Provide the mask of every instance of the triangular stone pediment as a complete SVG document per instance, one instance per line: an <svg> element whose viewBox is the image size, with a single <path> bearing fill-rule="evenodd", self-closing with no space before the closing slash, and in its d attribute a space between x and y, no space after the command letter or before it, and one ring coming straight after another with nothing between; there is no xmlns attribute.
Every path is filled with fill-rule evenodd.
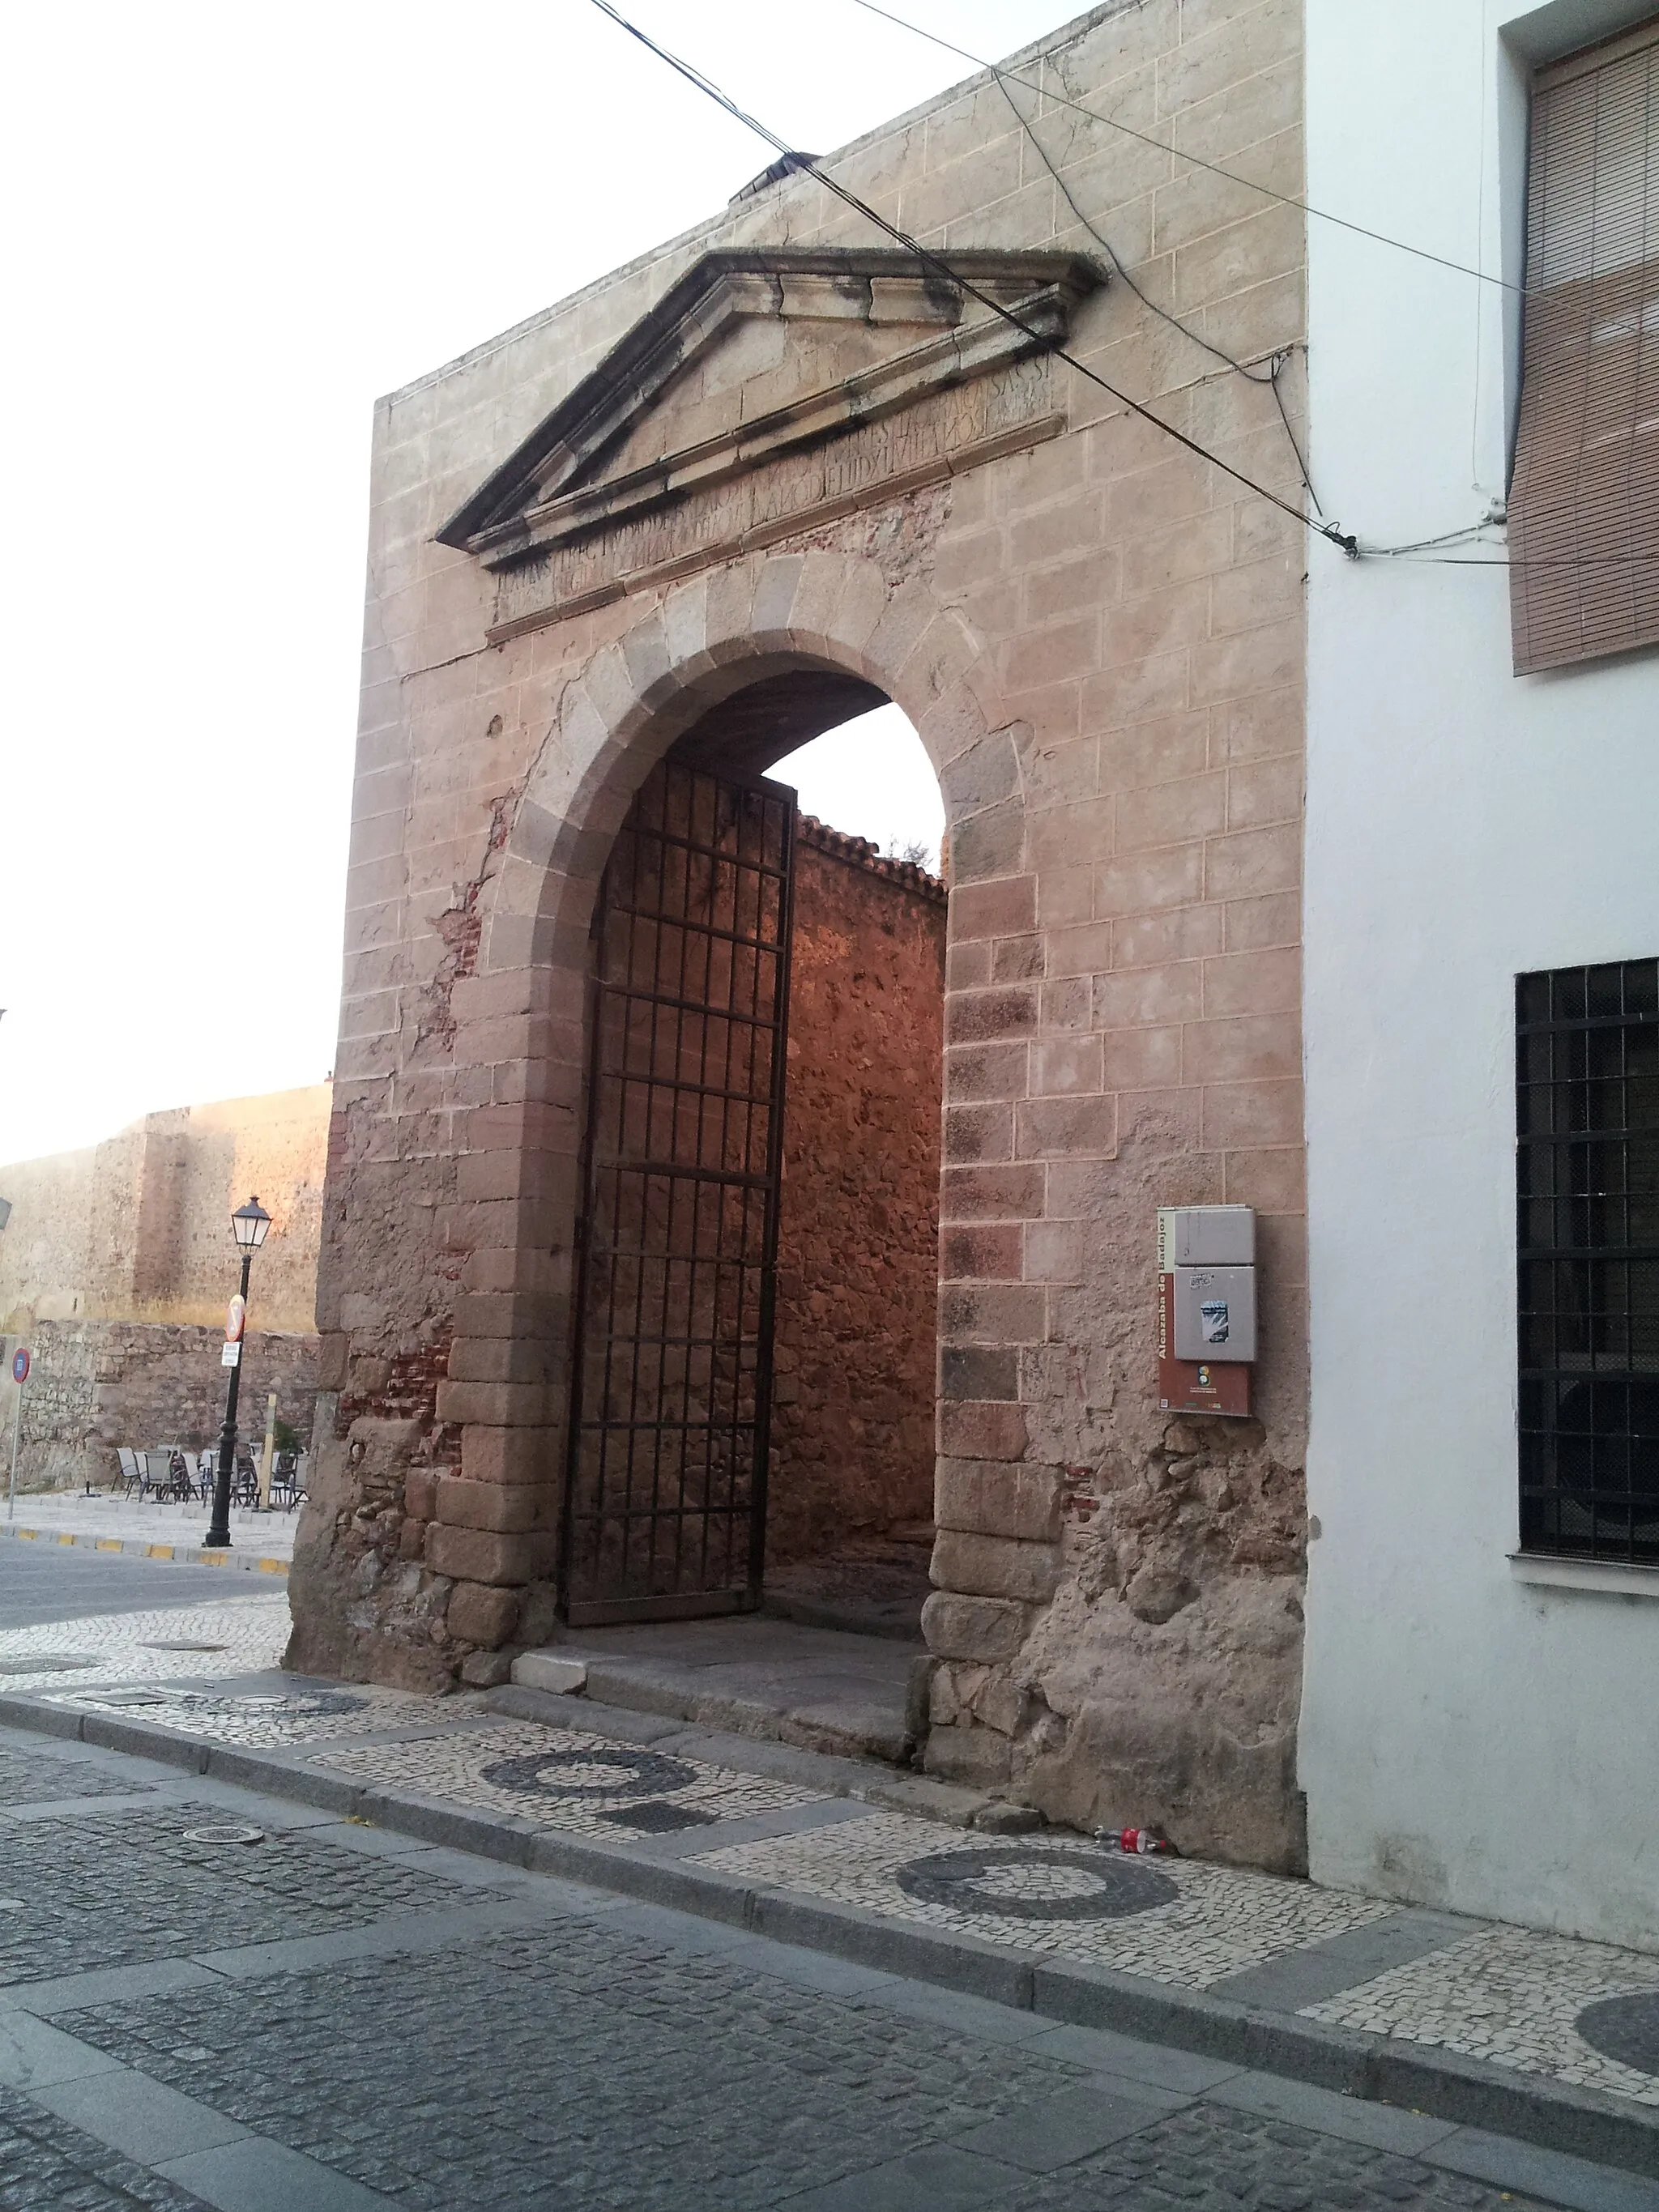
<svg viewBox="0 0 1659 2212"><path fill-rule="evenodd" d="M951 254L952 282L925 260L896 250L746 249L703 256L438 532L440 542L469 550L493 569L514 569L556 547L638 522L651 513L823 442L852 434L950 387L982 378L1064 341L1076 303L1105 280L1095 264L1073 253L968 251ZM1018 318L1012 324L988 300Z"/></svg>

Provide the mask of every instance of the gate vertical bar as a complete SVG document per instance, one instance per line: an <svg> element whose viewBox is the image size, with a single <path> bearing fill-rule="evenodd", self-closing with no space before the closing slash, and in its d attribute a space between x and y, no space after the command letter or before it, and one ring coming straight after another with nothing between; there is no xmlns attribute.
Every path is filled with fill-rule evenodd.
<svg viewBox="0 0 1659 2212"><path fill-rule="evenodd" d="M670 758L647 778L620 834L603 879L595 919L588 1086L571 1357L571 1404L560 1587L565 1619L577 1623L746 1609L758 1603L763 1565L793 902L794 795L781 786L738 781Z"/></svg>

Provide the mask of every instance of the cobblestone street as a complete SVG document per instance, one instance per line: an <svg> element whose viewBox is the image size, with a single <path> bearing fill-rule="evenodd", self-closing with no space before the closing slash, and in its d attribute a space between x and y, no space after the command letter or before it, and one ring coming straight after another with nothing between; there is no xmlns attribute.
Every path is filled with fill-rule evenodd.
<svg viewBox="0 0 1659 2212"><path fill-rule="evenodd" d="M877 1933L906 1912L945 1934L971 1922L979 1884L996 1947L1079 1930L1101 1959L1120 1928L1146 1977L1285 1973L1287 1948L1371 1942L1387 1907L1209 1868L1113 1865L1079 1838L978 1838L688 1752L490 1715L477 1699L433 1702L272 1677L270 1599L211 1600L216 1634L176 1635L145 1597L154 1565L113 1559L99 1588L131 1610L51 1622L58 1656L97 1657L95 1674L38 1679L52 1656L38 1628L4 1634L40 1725L0 1728L0 2209L217 2206L223 2212L483 2211L624 2212L661 2205L682 2212L1318 2212L1318 2208L1571 2206L1587 2212L1659 2212L1659 2183L1474 2127L905 1977L878 1959L840 1957L299 1801L294 1775L447 1790L516 1836L646 1855L668 1873L765 1853L870 1893ZM188 1767L213 1742L266 1747L268 1792ZM131 1719L174 1762L52 1732ZM1406 1950L1369 2002L1407 2013L1423 1960ZM1589 1946L1558 1946L1582 1959L1573 2002L1610 1972ZM1456 1972L1468 2013L1480 1962L1461 1954ZM1644 2046L1624 2033L1634 2100Z"/></svg>

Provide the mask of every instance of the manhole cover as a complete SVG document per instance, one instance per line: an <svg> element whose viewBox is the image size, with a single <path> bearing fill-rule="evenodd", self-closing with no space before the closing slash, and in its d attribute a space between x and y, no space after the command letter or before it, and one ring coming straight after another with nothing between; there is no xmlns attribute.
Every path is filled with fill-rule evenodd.
<svg viewBox="0 0 1659 2212"><path fill-rule="evenodd" d="M194 1843L210 1845L247 1845L264 1841L264 1832L254 1826L229 1824L221 1824L203 1826L184 1832L184 1839Z"/></svg>
<svg viewBox="0 0 1659 2212"><path fill-rule="evenodd" d="M210 1653L226 1650L229 1648L226 1644L178 1639L146 1640L140 1648L160 1650Z"/></svg>
<svg viewBox="0 0 1659 2212"><path fill-rule="evenodd" d="M95 1668L103 1662L95 1658L79 1655L47 1652L0 1659L0 1675L9 1676L71 1671Z"/></svg>
<svg viewBox="0 0 1659 2212"><path fill-rule="evenodd" d="M1050 1849L990 1847L921 1856L896 1869L895 1879L902 1892L920 1902L947 1905L973 1915L1035 1921L1094 1920L1129 1917L1173 1902L1180 1893L1170 1876L1154 1869L1118 1857Z"/></svg>

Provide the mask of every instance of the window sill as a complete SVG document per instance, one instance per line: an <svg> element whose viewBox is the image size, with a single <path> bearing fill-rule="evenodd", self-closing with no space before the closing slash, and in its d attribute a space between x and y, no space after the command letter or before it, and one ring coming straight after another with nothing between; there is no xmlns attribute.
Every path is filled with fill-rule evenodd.
<svg viewBox="0 0 1659 2212"><path fill-rule="evenodd" d="M1511 1574L1516 1581L1535 1586L1629 1596L1643 1596L1659 1599L1659 1567L1539 1554L1513 1553L1508 1556Z"/></svg>

